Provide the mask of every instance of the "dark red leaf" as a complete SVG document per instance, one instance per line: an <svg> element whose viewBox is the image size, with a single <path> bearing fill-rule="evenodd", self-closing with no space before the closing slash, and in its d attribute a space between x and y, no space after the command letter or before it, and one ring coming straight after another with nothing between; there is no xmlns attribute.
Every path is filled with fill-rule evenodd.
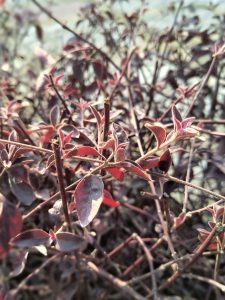
<svg viewBox="0 0 225 300"><path fill-rule="evenodd" d="M148 169L153 168L158 166L160 158L158 157L152 157L154 158L149 158L145 160L140 161L139 165L145 170Z"/></svg>
<svg viewBox="0 0 225 300"><path fill-rule="evenodd" d="M77 186L74 193L76 204L78 217L81 225L83 227L87 226L93 219L96 215L98 211L103 200L103 194L104 186L103 182L99 177L94 175L91 175L81 180Z"/></svg>
<svg viewBox="0 0 225 300"><path fill-rule="evenodd" d="M123 147L118 147L115 153L115 161L118 162L124 161L126 158L126 149Z"/></svg>
<svg viewBox="0 0 225 300"><path fill-rule="evenodd" d="M95 60L93 63L93 65L94 71L99 80L103 80L107 78L107 70L105 66L103 65L102 61L98 60Z"/></svg>
<svg viewBox="0 0 225 300"><path fill-rule="evenodd" d="M120 203L112 198L111 194L106 190L104 190L104 195L103 202L104 204L114 208L120 205Z"/></svg>
<svg viewBox="0 0 225 300"><path fill-rule="evenodd" d="M164 127L159 125L152 125L148 123L146 123L145 126L147 128L153 133L156 139L157 143L157 147L158 149L165 140L166 138L166 131Z"/></svg>
<svg viewBox="0 0 225 300"><path fill-rule="evenodd" d="M63 252L70 252L76 250L82 250L86 247L87 243L83 238L79 236L72 233L64 232L60 232L55 234L55 242L56 240L55 248L60 251Z"/></svg>
<svg viewBox="0 0 225 300"><path fill-rule="evenodd" d="M130 172L134 173L140 177L141 177L148 181L151 180L149 175L141 168L141 166L136 163L127 160L119 164L123 167L123 168Z"/></svg>
<svg viewBox="0 0 225 300"><path fill-rule="evenodd" d="M6 255L10 248L9 244L9 240L13 237L20 233L22 226L22 217L20 212L16 206L6 200L4 196L0 194L0 257L2 257Z"/></svg>
<svg viewBox="0 0 225 300"><path fill-rule="evenodd" d="M49 245L50 241L50 237L48 233L40 229L32 229L23 232L10 240L10 244L13 246L15 246L21 248L29 248L35 246L45 245Z"/></svg>
<svg viewBox="0 0 225 300"><path fill-rule="evenodd" d="M117 180L122 182L124 179L124 171L119 167L109 167L105 168L106 171L116 179L117 179Z"/></svg>
<svg viewBox="0 0 225 300"><path fill-rule="evenodd" d="M179 227L180 226L185 222L186 218L186 213L184 212L182 212L178 217L174 218L174 224L175 228Z"/></svg>
<svg viewBox="0 0 225 300"><path fill-rule="evenodd" d="M41 141L45 143L50 143L54 133L54 128L49 128L45 134L41 136Z"/></svg>

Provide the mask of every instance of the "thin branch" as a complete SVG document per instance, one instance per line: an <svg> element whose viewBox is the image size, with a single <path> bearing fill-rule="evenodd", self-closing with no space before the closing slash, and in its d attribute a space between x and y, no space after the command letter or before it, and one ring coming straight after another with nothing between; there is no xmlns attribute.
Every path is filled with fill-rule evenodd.
<svg viewBox="0 0 225 300"><path fill-rule="evenodd" d="M62 203L65 220L67 224L69 231L72 231L69 213L68 210L68 206L66 193L64 183L64 177L62 169L63 166L61 156L59 144L57 141L53 141L52 144L52 146L54 153L56 168L58 180L60 192Z"/></svg>
<svg viewBox="0 0 225 300"><path fill-rule="evenodd" d="M154 273L153 258L151 253L140 236L139 235L135 233L133 236L139 243L143 249L147 258L149 265L150 271L151 271L152 289L153 296L154 300L156 300L158 299L157 292L157 285L155 275Z"/></svg>
<svg viewBox="0 0 225 300"><path fill-rule="evenodd" d="M189 182L190 178L191 170L191 166L193 154L194 147L195 141L194 139L192 142L190 151L189 156L187 171L186 176L186 180L184 181ZM186 213L188 201L188 185L185 185L184 199L183 203L183 207L182 212Z"/></svg>
<svg viewBox="0 0 225 300"><path fill-rule="evenodd" d="M64 24L58 19L48 10L37 1L36 0L32 0L33 3L44 13L51 19L55 21L58 24L65 30L69 32L76 37L76 38L92 47L94 49L98 52L107 60L119 71L121 71L120 69L108 55L102 50L96 46L96 45L84 38L79 34Z"/></svg>
<svg viewBox="0 0 225 300"><path fill-rule="evenodd" d="M225 200L225 196L219 194L211 191L202 187L196 185L182 180L175 177L169 175L156 172L151 172L151 174L161 177L163 177L180 184L189 186L190 187L196 189L212 196L216 198Z"/></svg>
<svg viewBox="0 0 225 300"><path fill-rule="evenodd" d="M129 299L140 300L145 300L146 298L142 296L134 290L125 282L101 269L91 262L88 262L87 264L89 269L97 274L102 278L105 280L109 281L115 288L124 294L124 298L125 297Z"/></svg>
<svg viewBox="0 0 225 300"><path fill-rule="evenodd" d="M212 279L197 275L193 274L183 274L182 277L185 278L194 279L195 281L195 279L209 284L219 289L224 293L225 293L225 285L218 282Z"/></svg>

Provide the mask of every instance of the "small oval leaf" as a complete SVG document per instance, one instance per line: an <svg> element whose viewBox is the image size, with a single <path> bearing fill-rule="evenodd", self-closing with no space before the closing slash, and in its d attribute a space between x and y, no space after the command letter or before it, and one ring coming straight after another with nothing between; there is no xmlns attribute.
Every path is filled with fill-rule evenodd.
<svg viewBox="0 0 225 300"><path fill-rule="evenodd" d="M77 211L78 216L81 226L84 227L88 225L93 219L96 215L98 211L103 200L103 194L104 186L103 182L99 177L94 175L90 175L80 181L75 190L74 196L75 196Z"/></svg>
<svg viewBox="0 0 225 300"><path fill-rule="evenodd" d="M55 248L60 251L63 252L68 252L76 250L82 250L86 247L87 243L83 238L77 235L67 232L61 232L55 234L55 242L56 240Z"/></svg>
<svg viewBox="0 0 225 300"><path fill-rule="evenodd" d="M10 244L17 247L22 248L32 247L34 246L45 245L50 243L50 237L48 233L40 229L32 229L23 232L15 237L11 239Z"/></svg>

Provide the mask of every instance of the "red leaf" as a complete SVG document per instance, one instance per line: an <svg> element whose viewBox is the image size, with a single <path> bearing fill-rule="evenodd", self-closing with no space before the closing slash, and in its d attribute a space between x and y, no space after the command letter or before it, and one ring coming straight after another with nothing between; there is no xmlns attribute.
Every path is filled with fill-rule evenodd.
<svg viewBox="0 0 225 300"><path fill-rule="evenodd" d="M136 163L135 163L131 161L126 160L125 162L120 163L121 166L128 171L134 173L140 177L141 177L148 181L151 180L149 176L141 167L141 166Z"/></svg>
<svg viewBox="0 0 225 300"><path fill-rule="evenodd" d="M50 143L54 133L54 128L49 128L46 133L42 136L41 137L41 141L45 143Z"/></svg>
<svg viewBox="0 0 225 300"><path fill-rule="evenodd" d="M145 126L147 128L153 133L157 141L157 147L158 149L165 140L166 138L166 131L163 126L157 125L152 125L148 123L146 123Z"/></svg>
<svg viewBox="0 0 225 300"><path fill-rule="evenodd" d="M187 213L184 212L180 213L180 215L174 219L174 224L175 228L179 227L180 226L185 222L186 218L186 214Z"/></svg>
<svg viewBox="0 0 225 300"><path fill-rule="evenodd" d="M114 200L111 195L107 190L104 190L104 195L103 202L104 204L114 208L120 205L120 203L119 202Z"/></svg>
<svg viewBox="0 0 225 300"><path fill-rule="evenodd" d="M118 162L124 161L126 158L126 149L123 147L118 147L115 153L115 161Z"/></svg>
<svg viewBox="0 0 225 300"><path fill-rule="evenodd" d="M116 179L117 179L117 180L122 182L124 179L124 172L121 168L117 167L108 167L104 169L106 170L106 171Z"/></svg>
<svg viewBox="0 0 225 300"><path fill-rule="evenodd" d="M10 244L17 247L22 248L29 248L34 246L45 245L50 243L50 235L46 232L40 229L32 229L23 232L15 237L11 239Z"/></svg>
<svg viewBox="0 0 225 300"><path fill-rule="evenodd" d="M9 241L10 239L20 233L22 226L22 217L20 212L16 206L6 200L3 195L0 194L0 257L2 257L6 255L10 248Z"/></svg>
<svg viewBox="0 0 225 300"><path fill-rule="evenodd" d="M69 158L73 156L77 156L88 155L101 156L102 158L102 155L94 148L90 146L82 146L80 147L71 149L73 150L68 151L64 154L64 158Z"/></svg>
<svg viewBox="0 0 225 300"><path fill-rule="evenodd" d="M79 236L72 233L66 232L60 232L55 234L55 238L56 242L55 247L56 249L62 252L70 252L76 250L82 250L86 247L87 243L83 238Z"/></svg>
<svg viewBox="0 0 225 300"><path fill-rule="evenodd" d="M85 227L93 220L97 213L103 200L103 195L104 185L102 181L99 177L94 175L90 175L80 181L75 190L74 194L77 208L77 212L80 223L82 227Z"/></svg>

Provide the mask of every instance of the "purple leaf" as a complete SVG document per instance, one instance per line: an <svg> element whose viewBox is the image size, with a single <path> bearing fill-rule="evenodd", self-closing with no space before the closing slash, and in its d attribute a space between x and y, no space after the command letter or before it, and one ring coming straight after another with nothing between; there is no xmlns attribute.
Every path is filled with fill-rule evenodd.
<svg viewBox="0 0 225 300"><path fill-rule="evenodd" d="M21 203L25 205L30 206L33 202L35 198L34 193L31 187L28 183L24 182L18 182L18 183L9 178L9 181L11 189L12 192Z"/></svg>
<svg viewBox="0 0 225 300"><path fill-rule="evenodd" d="M35 246L46 245L50 244L50 235L46 232L40 229L33 229L22 232L15 237L11 239L10 243L13 247L14 246L21 248L29 248Z"/></svg>
<svg viewBox="0 0 225 300"><path fill-rule="evenodd" d="M81 225L83 227L87 226L93 219L96 215L98 211L103 200L103 194L104 186L103 182L99 177L94 175L90 175L80 181L75 190L74 196L75 196L78 217Z"/></svg>
<svg viewBox="0 0 225 300"><path fill-rule="evenodd" d="M82 250L86 247L87 243L83 238L77 235L71 233L65 232L55 233L55 242L56 240L55 248L60 251L63 252L68 252L76 250Z"/></svg>

